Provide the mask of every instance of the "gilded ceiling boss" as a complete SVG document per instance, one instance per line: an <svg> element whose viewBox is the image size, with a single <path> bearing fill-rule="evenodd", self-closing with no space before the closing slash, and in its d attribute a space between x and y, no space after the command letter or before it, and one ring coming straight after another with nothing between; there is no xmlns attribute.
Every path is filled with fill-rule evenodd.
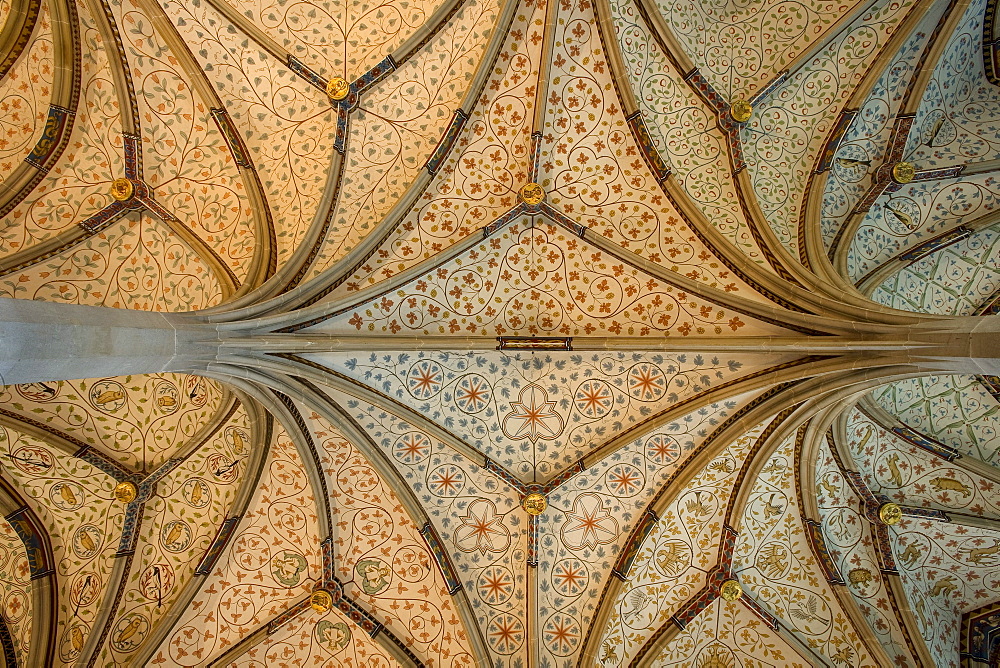
<svg viewBox="0 0 1000 668"><path fill-rule="evenodd" d="M950 667L1000 666L1000 155L997 3L984 0L410 0L253 3L228 0L12 0L0 3L0 659L4 666L317 668Z"/></svg>

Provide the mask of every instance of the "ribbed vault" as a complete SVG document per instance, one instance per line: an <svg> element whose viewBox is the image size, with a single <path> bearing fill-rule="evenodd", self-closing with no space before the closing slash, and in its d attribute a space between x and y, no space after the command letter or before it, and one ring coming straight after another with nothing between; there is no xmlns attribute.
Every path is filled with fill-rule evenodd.
<svg viewBox="0 0 1000 668"><path fill-rule="evenodd" d="M633 0L432 0L422 1L0 0L0 638L4 665L548 667L708 665L985 666L997 656L1000 547L1000 246L996 172L1000 147L995 3L979 0L769 0L759 3Z"/></svg>

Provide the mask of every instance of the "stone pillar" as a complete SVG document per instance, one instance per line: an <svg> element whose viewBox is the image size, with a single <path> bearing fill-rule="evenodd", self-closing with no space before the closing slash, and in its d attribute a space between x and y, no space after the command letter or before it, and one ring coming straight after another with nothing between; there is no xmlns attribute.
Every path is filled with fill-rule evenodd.
<svg viewBox="0 0 1000 668"><path fill-rule="evenodd" d="M5 298L0 298L0 384L63 380L170 371L198 371L214 359L218 350L217 334L213 326L194 323L183 315L158 313Z"/></svg>
<svg viewBox="0 0 1000 668"><path fill-rule="evenodd" d="M957 317L913 326L912 337L916 346L911 353L920 366L932 371L963 374L1000 375L1000 315Z"/></svg>

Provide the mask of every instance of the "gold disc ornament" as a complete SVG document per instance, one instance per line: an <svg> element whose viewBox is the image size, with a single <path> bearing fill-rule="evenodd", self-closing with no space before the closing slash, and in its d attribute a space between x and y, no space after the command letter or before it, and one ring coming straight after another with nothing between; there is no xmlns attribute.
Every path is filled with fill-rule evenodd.
<svg viewBox="0 0 1000 668"><path fill-rule="evenodd" d="M530 206L536 205L542 202L545 197L545 192L539 184L535 183L528 183L521 187L518 194L522 202Z"/></svg>
<svg viewBox="0 0 1000 668"><path fill-rule="evenodd" d="M131 503L137 496L138 490L135 484L129 481L124 481L117 484L114 489L114 495L117 500L122 503Z"/></svg>
<svg viewBox="0 0 1000 668"><path fill-rule="evenodd" d="M753 109L752 105L746 100L741 99L736 101L731 105L730 114L733 120L739 123L746 123L752 117Z"/></svg>
<svg viewBox="0 0 1000 668"><path fill-rule="evenodd" d="M324 613L329 611L333 606L333 597L328 591L321 589L313 592L310 598L310 607L317 612Z"/></svg>
<svg viewBox="0 0 1000 668"><path fill-rule="evenodd" d="M547 501L545 495L538 493L531 493L523 498L522 505L526 512L531 515L539 515L544 512L547 507Z"/></svg>
<svg viewBox="0 0 1000 668"><path fill-rule="evenodd" d="M895 163L892 168L892 178L896 183L903 184L909 183L914 179L916 171L914 166L910 162L900 161L902 162Z"/></svg>
<svg viewBox="0 0 1000 668"><path fill-rule="evenodd" d="M878 510L878 516L882 523L890 526L898 524L902 518L902 513L900 505L890 502L881 505Z"/></svg>
<svg viewBox="0 0 1000 668"><path fill-rule="evenodd" d="M117 178L112 183L110 187L110 195L117 201L124 201L130 199L134 193L134 185L128 178Z"/></svg>
<svg viewBox="0 0 1000 668"><path fill-rule="evenodd" d="M719 591L720 595L724 600L732 602L738 600L742 595L743 591L739 582L734 579L727 579L721 585Z"/></svg>
<svg viewBox="0 0 1000 668"><path fill-rule="evenodd" d="M326 85L326 92L330 99L336 101L340 101L348 96L350 89L349 82L342 77L334 77L329 80Z"/></svg>

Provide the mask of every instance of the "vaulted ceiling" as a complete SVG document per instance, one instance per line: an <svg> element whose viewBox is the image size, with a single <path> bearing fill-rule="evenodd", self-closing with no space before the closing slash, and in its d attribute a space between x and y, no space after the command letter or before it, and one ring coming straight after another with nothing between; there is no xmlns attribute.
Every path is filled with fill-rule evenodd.
<svg viewBox="0 0 1000 668"><path fill-rule="evenodd" d="M213 354L127 372L94 358L90 379L63 378L41 366L0 388L0 658L7 666L279 666L568 668L572 666L996 666L1000 628L1000 343L977 358L953 342L1000 314L1000 33L995 3L984 0L355 0L0 0L0 297L60 303L67 323L109 317L74 305L157 312L216 343ZM10 300L0 300L0 321L14 318Z"/></svg>

